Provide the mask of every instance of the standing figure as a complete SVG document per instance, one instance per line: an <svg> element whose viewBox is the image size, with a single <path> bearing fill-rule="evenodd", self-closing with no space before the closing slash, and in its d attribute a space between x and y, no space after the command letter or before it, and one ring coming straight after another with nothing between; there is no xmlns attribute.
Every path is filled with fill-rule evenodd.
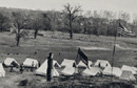
<svg viewBox="0 0 137 88"><path fill-rule="evenodd" d="M22 63L20 66L20 73L22 74L24 70L23 67Z"/></svg>
<svg viewBox="0 0 137 88"><path fill-rule="evenodd" d="M53 65L53 58L54 54L53 53L49 53L49 55L47 63L48 67L47 68L47 81L51 81L53 76L53 71L52 73Z"/></svg>
<svg viewBox="0 0 137 88"><path fill-rule="evenodd" d="M10 71L11 72L13 72L13 66L11 66Z"/></svg>
<svg viewBox="0 0 137 88"><path fill-rule="evenodd" d="M31 72L33 72L34 68L34 62L33 60L32 65Z"/></svg>

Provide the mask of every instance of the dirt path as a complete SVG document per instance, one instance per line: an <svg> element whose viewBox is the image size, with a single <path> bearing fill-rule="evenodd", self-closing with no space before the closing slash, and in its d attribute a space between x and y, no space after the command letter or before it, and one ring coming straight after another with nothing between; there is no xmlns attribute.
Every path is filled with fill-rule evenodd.
<svg viewBox="0 0 137 88"><path fill-rule="evenodd" d="M118 44L115 45L115 46L120 49L123 50L132 50L137 51L137 49L135 48L128 47L124 47Z"/></svg>
<svg viewBox="0 0 137 88"><path fill-rule="evenodd" d="M82 49L87 50L112 50L110 48L100 47L90 46L92 47L88 46L89 47L82 46L78 46Z"/></svg>

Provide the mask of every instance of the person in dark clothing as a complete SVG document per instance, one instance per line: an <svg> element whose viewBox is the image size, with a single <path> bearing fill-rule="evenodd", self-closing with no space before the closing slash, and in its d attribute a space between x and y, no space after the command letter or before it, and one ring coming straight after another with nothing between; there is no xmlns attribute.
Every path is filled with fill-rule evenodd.
<svg viewBox="0 0 137 88"><path fill-rule="evenodd" d="M76 69L77 66L75 62L73 63L73 67L75 67Z"/></svg>
<svg viewBox="0 0 137 88"><path fill-rule="evenodd" d="M98 67L101 68L101 63L100 64L99 62Z"/></svg>
<svg viewBox="0 0 137 88"><path fill-rule="evenodd" d="M109 64L106 64L106 68L108 65Z"/></svg>
<svg viewBox="0 0 137 88"><path fill-rule="evenodd" d="M32 63L31 72L33 72L34 68L34 60Z"/></svg>
<svg viewBox="0 0 137 88"><path fill-rule="evenodd" d="M11 66L10 71L11 72L13 72L13 66Z"/></svg>
<svg viewBox="0 0 137 88"><path fill-rule="evenodd" d="M24 70L23 67L22 63L20 66L20 73L22 74Z"/></svg>
<svg viewBox="0 0 137 88"><path fill-rule="evenodd" d="M40 61L38 59L38 67L42 66L41 65Z"/></svg>

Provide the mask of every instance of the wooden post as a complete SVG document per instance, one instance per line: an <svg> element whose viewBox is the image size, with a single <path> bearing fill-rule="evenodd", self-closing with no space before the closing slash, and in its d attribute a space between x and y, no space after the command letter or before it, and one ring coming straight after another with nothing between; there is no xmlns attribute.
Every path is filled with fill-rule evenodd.
<svg viewBox="0 0 137 88"><path fill-rule="evenodd" d="M52 53L53 52L49 53L47 64L48 65L47 70L47 81L51 81L52 79L52 75L53 63L53 58L54 54Z"/></svg>

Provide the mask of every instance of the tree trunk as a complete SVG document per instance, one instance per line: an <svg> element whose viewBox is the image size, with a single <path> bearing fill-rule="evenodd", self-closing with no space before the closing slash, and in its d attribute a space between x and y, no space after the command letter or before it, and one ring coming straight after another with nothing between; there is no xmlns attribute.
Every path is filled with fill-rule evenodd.
<svg viewBox="0 0 137 88"><path fill-rule="evenodd" d="M16 45L19 46L20 40L20 38L18 34L16 41L17 41Z"/></svg>
<svg viewBox="0 0 137 88"><path fill-rule="evenodd" d="M16 41L17 41L16 45L19 46L20 40L20 29L18 27L18 31L16 35Z"/></svg>
<svg viewBox="0 0 137 88"><path fill-rule="evenodd" d="M47 62L48 66L47 71L47 81L51 81L52 79L53 74L52 76L53 73L52 72L53 66L53 53L49 53L48 61Z"/></svg>
<svg viewBox="0 0 137 88"><path fill-rule="evenodd" d="M0 32L2 32L2 28L1 27Z"/></svg>
<svg viewBox="0 0 137 88"><path fill-rule="evenodd" d="M36 29L34 33L34 39L36 39L37 38L38 30Z"/></svg>
<svg viewBox="0 0 137 88"><path fill-rule="evenodd" d="M99 36L99 32L98 27L94 27L94 33L98 38Z"/></svg>
<svg viewBox="0 0 137 88"><path fill-rule="evenodd" d="M71 28L70 31L70 39L73 39L73 32Z"/></svg>
<svg viewBox="0 0 137 88"><path fill-rule="evenodd" d="M70 32L70 39L73 39L73 32L72 25L72 21L70 19L69 23L70 29L69 34Z"/></svg>
<svg viewBox="0 0 137 88"><path fill-rule="evenodd" d="M97 29L97 36L98 38L100 34L99 33L99 29Z"/></svg>

